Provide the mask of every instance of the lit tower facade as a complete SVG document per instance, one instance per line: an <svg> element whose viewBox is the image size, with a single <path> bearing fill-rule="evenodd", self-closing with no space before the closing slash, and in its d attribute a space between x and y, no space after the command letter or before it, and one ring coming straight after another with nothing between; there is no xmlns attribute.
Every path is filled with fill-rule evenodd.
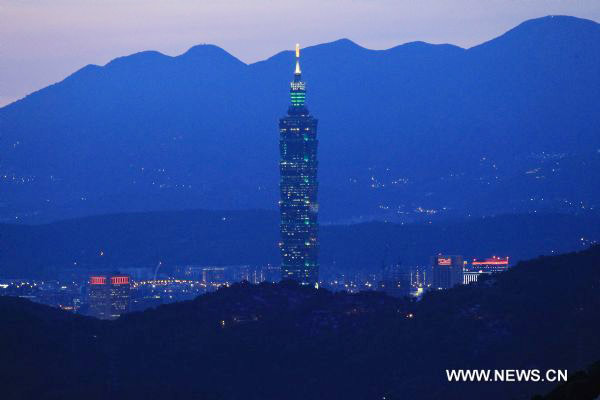
<svg viewBox="0 0 600 400"><path fill-rule="evenodd" d="M91 276L89 282L89 303L91 315L101 319L114 319L129 311L130 294L131 284L129 275L113 275L111 276Z"/></svg>
<svg viewBox="0 0 600 400"><path fill-rule="evenodd" d="M317 166L317 119L310 115L305 105L306 90L301 78L299 45L296 45L296 64L294 78L290 85L291 104L288 109L288 115L280 119L279 125L280 137L280 231L281 235L280 248L282 256L281 278L296 280L302 284L317 285L319 266L318 261L319 243L318 239Z"/></svg>

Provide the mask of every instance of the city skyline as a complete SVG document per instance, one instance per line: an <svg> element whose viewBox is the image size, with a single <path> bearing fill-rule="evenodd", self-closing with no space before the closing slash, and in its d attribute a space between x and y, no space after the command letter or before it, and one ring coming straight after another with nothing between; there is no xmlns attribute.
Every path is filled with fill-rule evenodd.
<svg viewBox="0 0 600 400"><path fill-rule="evenodd" d="M3 23L0 27L0 35L7 39L2 43L0 65L0 107L15 101L36 90L63 79L87 64L103 65L117 57L147 50L155 50L174 56L197 44L210 43L223 48L246 63L259 61L287 48L290 42L300 41L306 46L333 41L346 37L365 47L380 50L413 41L453 44L468 48L496 37L523 20L548 15L571 15L598 21L600 17L600 3L593 1L512 1L509 8L503 0L482 4L468 0L449 2L430 1L415 3L405 1L349 2L344 1L310 2L300 9L294 9L294 2L255 2L192 3L180 0L165 7L156 1L132 2L93 2L79 3L68 0L62 0L48 5L22 1L10 1L0 6Z"/></svg>

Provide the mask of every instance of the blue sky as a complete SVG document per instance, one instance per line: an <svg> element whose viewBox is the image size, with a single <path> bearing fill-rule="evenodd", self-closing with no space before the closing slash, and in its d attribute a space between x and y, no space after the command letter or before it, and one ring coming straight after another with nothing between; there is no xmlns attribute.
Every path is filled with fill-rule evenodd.
<svg viewBox="0 0 600 400"><path fill-rule="evenodd" d="M196 44L209 43L218 45L245 62L259 61L283 49L291 49L297 41L306 46L346 37L367 48L382 49L410 41L421 40L433 43L449 43L469 47L498 36L524 20L552 14L564 14L600 21L600 1L595 0L299 0L119 0L0 0L0 107L33 91L60 80L86 64L104 64L115 57L150 49L174 56Z"/></svg>

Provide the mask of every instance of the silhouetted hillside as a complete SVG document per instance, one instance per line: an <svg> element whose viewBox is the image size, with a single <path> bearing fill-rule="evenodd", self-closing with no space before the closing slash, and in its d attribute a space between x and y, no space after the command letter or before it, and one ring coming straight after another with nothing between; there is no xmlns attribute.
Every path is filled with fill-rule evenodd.
<svg viewBox="0 0 600 400"><path fill-rule="evenodd" d="M197 211L135 213L88 217L42 225L0 224L0 276L9 277L56 276L56 272L69 268L119 268L136 266L155 267L159 260L166 265L252 265L279 264L280 256L277 244L279 240L278 213L267 211ZM496 255L509 255L514 262L540 255L576 250L600 240L600 220L593 214L582 216L547 214L537 215L533 214L464 219L448 222L401 224L375 222L351 225L322 226L320 234L321 248L320 260L323 271L349 271L380 272L381 264L400 261L406 265L423 265L428 263L430 256L438 253L461 254L468 258Z"/></svg>
<svg viewBox="0 0 600 400"><path fill-rule="evenodd" d="M498 38L466 50L453 46L412 42L382 51L367 50L346 39L307 48L302 53L303 74L308 84L308 106L319 119L319 169L321 214L325 221L363 221L375 218L407 221L446 216L485 215L549 210L570 212L599 205L600 115L597 111L600 95L600 24L567 16L529 20ZM262 62L246 65L216 46L202 45L174 58L150 51L119 58L103 66L88 65L64 80L0 109L0 188L3 192L0 218L21 221L47 221L77 216L115 212L201 208L224 209L273 208L277 205L278 165L278 119L286 112L293 61L292 51L284 51Z"/></svg>
<svg viewBox="0 0 600 400"><path fill-rule="evenodd" d="M158 307L154 310L126 315L116 321L101 321L64 314L20 299L0 298L0 336L4 355L0 370L4 398L74 399L79 398L109 398L304 399L309 398L382 399L485 399L529 398L534 394L549 391L552 383L448 383L445 370L453 368L486 369L579 369L600 357L600 296L600 246L581 252L526 261L507 272L471 285L426 295L421 302L409 303L376 293L353 295L317 290L289 283L252 285L239 284L199 297L192 301ZM85 362L93 363L93 375L86 366Z"/></svg>
<svg viewBox="0 0 600 400"><path fill-rule="evenodd" d="M545 396L535 396L531 400L596 400L600 395L600 361L593 364L586 369L570 374L567 382L560 385Z"/></svg>

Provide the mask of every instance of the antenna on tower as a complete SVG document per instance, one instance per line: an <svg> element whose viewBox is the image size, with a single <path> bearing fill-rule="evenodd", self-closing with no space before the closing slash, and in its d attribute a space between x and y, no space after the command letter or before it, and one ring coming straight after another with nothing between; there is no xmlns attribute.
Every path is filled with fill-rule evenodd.
<svg viewBox="0 0 600 400"><path fill-rule="evenodd" d="M300 75L301 73L299 61L300 53L300 46L297 42L295 50L296 56L296 64L295 73L296 75Z"/></svg>

